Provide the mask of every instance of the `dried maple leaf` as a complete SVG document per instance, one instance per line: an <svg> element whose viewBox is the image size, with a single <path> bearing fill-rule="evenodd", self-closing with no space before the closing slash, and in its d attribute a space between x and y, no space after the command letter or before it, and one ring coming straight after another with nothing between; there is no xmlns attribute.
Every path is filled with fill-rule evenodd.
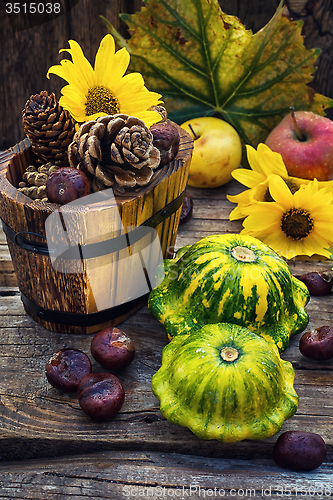
<svg viewBox="0 0 333 500"><path fill-rule="evenodd" d="M301 35L302 21L293 22L284 16L282 2L268 24L255 34L245 28L238 18L224 13L216 0L149 0L137 14L120 14L121 18L127 23L132 36L127 42L123 40L131 54L131 70L142 72L148 89L161 93L171 119L179 123L194 117L213 114L221 117L233 125L245 142L254 146L264 141L270 131L289 110L290 106L324 115L324 109L333 106L333 100L314 92L307 84L312 80L319 49L306 49Z"/></svg>

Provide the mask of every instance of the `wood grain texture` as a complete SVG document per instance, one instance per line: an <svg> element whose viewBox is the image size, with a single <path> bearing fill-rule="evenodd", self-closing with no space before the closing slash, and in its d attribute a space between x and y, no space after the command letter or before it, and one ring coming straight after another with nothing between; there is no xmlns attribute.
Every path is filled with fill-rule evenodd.
<svg viewBox="0 0 333 500"><path fill-rule="evenodd" d="M161 352L167 341L163 326L152 318L145 306L122 324L122 328L134 341L136 348L136 357L130 367L119 375L125 389L126 397L122 410L112 421L99 423L91 421L80 409L75 395L64 394L49 385L44 375L44 366L51 354L62 347L77 347L90 354L91 336L63 334L48 331L38 325L25 315L18 293L1 297L0 316L1 348L1 400L0 404L1 424L0 430L1 454L3 460L69 454L68 446L72 453L122 449L159 451L162 445L164 451L219 457L250 459L254 457L269 458L277 436L261 441L246 441L228 444L197 439L189 430L168 422L159 414L159 405L150 388L151 375L159 368ZM291 361L296 369L295 388L300 397L299 407L295 415L285 423L282 430L295 429L306 429L321 434L329 448L329 461L332 457L333 391L331 381L332 361L321 362L309 360L300 354L298 344L301 333L291 338L290 346L283 354L283 358ZM307 309L310 316L309 328L332 322L332 312L322 313L330 309L331 297L310 299ZM105 371L92 359L94 371Z"/></svg>
<svg viewBox="0 0 333 500"><path fill-rule="evenodd" d="M107 31L99 16L103 14L123 35L128 36L126 26L119 18L119 12L132 13L141 9L142 0L59 0L64 14L48 22L20 31L15 31L15 21L13 26L5 8L5 2L0 3L0 45L2 49L2 58L0 62L0 71L3 76L0 80L0 107L1 111L0 132L0 149L6 149L23 139L24 135L21 119L21 112L30 96L44 90L55 93L58 98L64 81L53 75L49 81L46 74L50 66L60 62L59 49L67 47L67 40L73 39L80 43L87 58L93 62L100 41ZM317 62L317 70L311 86L318 92L333 98L333 60L331 56L333 43L333 32L332 28L333 18L332 0L319 0L312 2L302 0L303 4L307 4L307 13L302 18L304 22L304 41L307 48L319 47L323 50ZM219 0L220 6L228 14L238 16L244 25L255 32L262 28L271 18L279 4L279 0L250 0L246 2L236 2L232 0ZM332 108L326 114L332 118Z"/></svg>
<svg viewBox="0 0 333 500"><path fill-rule="evenodd" d="M151 316L146 305L119 326L134 340L137 354L132 364L119 376L125 388L125 402L120 413L112 420L100 423L92 422L81 410L75 395L62 393L49 385L44 374L45 363L54 352L63 347L77 347L90 355L91 335L76 335L50 331L37 324L25 313L17 287L5 286L0 289L0 498L76 499L103 498L123 498L130 490L132 496L147 495L158 498L163 488L171 488L170 492L187 499L191 490L192 498L203 498L203 490L194 492L194 485L198 484L207 490L214 488L226 489L224 498L240 498L233 489L255 489L256 498L267 498L271 490L271 498L281 498L281 488L299 488L298 497L312 485L318 488L332 486L333 436L333 392L332 381L333 361L318 362L301 356L298 346L301 333L292 337L288 348L282 356L293 363L295 371L295 387L300 399L298 410L294 416L285 422L280 433L286 430L305 430L318 433L325 439L328 449L327 459L321 467L309 473L298 473L278 468L272 460L272 451L277 435L262 441L246 441L228 444L197 439L188 429L169 423L160 414L158 401L151 392L150 383L151 377L160 366L162 349L168 342L163 326ZM210 190L187 188L194 201L193 218L179 228L175 248L194 242L209 234L239 232L242 226L240 221L230 222L227 217L234 206L226 199L226 195L239 193L243 186L234 181L225 186ZM307 309L310 319L307 329L333 323L332 295L323 297L311 297ZM315 269L328 270L332 263L307 259L289 263L292 273L296 275ZM3 258L0 264L4 274L9 261ZM92 358L94 372L104 370ZM6 249L5 238L1 235L2 248ZM323 494L315 498L328 498Z"/></svg>
<svg viewBox="0 0 333 500"><path fill-rule="evenodd" d="M83 499L154 498L222 498L286 498L288 488L290 497L303 494L304 498L312 498L305 493L323 490L323 495L316 495L315 498L330 498L332 469L331 464L325 464L314 474L297 473L290 471L281 472L271 459L267 460L259 458L250 463L233 459L220 459L185 455L180 453L136 452L116 451L118 452L104 452L82 456L71 456L61 459L52 459L47 462L32 460L24 464L14 462L0 466L0 498L45 499Z"/></svg>

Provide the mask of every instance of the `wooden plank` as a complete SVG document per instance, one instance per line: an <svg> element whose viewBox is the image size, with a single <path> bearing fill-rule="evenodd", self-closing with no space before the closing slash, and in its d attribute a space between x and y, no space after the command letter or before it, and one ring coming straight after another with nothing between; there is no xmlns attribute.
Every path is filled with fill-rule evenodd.
<svg viewBox="0 0 333 500"><path fill-rule="evenodd" d="M49 385L44 375L44 366L51 354L62 347L80 348L89 355L91 336L63 334L46 330L26 316L18 293L0 297L0 369L1 391L0 414L0 437L3 461L41 456L47 457L64 454L69 446L73 454L101 450L141 449L158 451L162 445L165 451L226 458L230 457L249 460L254 457L270 457L276 436L262 441L245 442L227 444L210 441L203 441L195 437L189 430L167 422L159 412L159 403L151 392L150 379L160 365L161 351L168 341L163 326L151 316L146 306L122 324L122 328L134 341L136 348L136 357L131 366L119 375L125 389L126 397L122 410L112 421L97 423L92 421L81 411L75 394L64 394ZM283 353L284 358L293 362L296 374L295 387L300 397L298 412L285 423L282 430L295 429L306 429L321 434L327 443L331 461L333 440L331 429L333 424L333 391L331 383L332 361L321 363L305 359L298 350L298 343L301 333L291 338L290 347ZM310 327L323 319L322 311L330 305L329 298L311 298L309 305ZM105 371L92 359L94 371ZM325 319L332 319L332 312L328 312Z"/></svg>
<svg viewBox="0 0 333 500"><path fill-rule="evenodd" d="M17 279L15 274L13 270L12 272L0 272L0 287L12 287L17 286Z"/></svg>
<svg viewBox="0 0 333 500"><path fill-rule="evenodd" d="M2 224L0 222L0 287L13 287L17 286L17 279L14 270L10 254L8 249L6 237L4 232L2 228Z"/></svg>
<svg viewBox="0 0 333 500"><path fill-rule="evenodd" d="M316 473L306 473L283 470L276 466L272 459L259 458L250 462L233 459L217 459L212 457L190 456L178 453L115 451L45 460L32 460L21 463L13 462L0 466L0 498L41 499L57 499L64 498L78 499L151 498L191 498L196 499L209 497L218 498L274 498L299 497L324 499L332 497L332 466L326 462Z"/></svg>
<svg viewBox="0 0 333 500"><path fill-rule="evenodd" d="M0 232L0 498L74 499L140 497L159 498L163 497L202 498L207 496L277 498L292 496L322 499L332 497L333 426L332 360L324 362L310 360L301 355L298 345L301 334L292 337L289 347L282 356L293 363L295 371L295 387L301 399L295 415L284 424L281 432L288 429L307 430L321 434L328 446L328 454L324 464L318 469L309 473L296 473L278 468L272 460L272 452L277 436L261 441L248 441L227 444L197 439L188 429L168 423L160 414L158 401L151 392L150 379L161 364L161 351L168 341L163 328L150 314L146 305L120 326L133 338L137 352L133 364L119 375L125 387L126 399L121 412L112 420L100 423L91 421L80 409L75 394L65 394L52 388L47 382L44 373L45 362L54 351L65 346L82 349L90 356L91 336L65 334L46 330L36 323L24 312L4 234ZM59 60L58 51L68 38L64 33L71 26L71 38L81 41L87 32L85 22L88 18L93 27L89 31L89 58L94 55L101 36L96 28L99 14L103 13L114 21L123 2L113 0L108 6L102 0L92 3L85 0L67 15L65 25L62 19L53 21L53 49L45 51L40 64L48 63L42 72L30 65L31 54L25 58L26 34L16 33L13 41L8 20L4 24L4 53L16 55L5 72L14 86L10 92L17 96L8 116L3 122L6 132L3 139L13 145L10 136L22 139L19 123L20 111L29 95L47 87L37 85L41 73L44 83L46 69ZM242 226L240 221L229 222L228 217L233 205L227 201L226 195L239 193L243 187L233 182L211 191L188 188L194 199L193 219L179 229L175 248L190 244L207 235L228 232L239 232ZM328 75L330 65L327 57L332 37L324 25L328 22L329 2L325 0L309 6L305 27L316 18L316 28L326 36L323 54ZM333 323L332 297L312 297L307 307L310 317L308 329ZM259 29L263 12L269 19L276 6L262 0L255 3L259 15L253 15L254 4L227 2L223 6L228 13L235 7L242 21L248 14ZM331 267L331 262L307 259L289 263L292 273L296 275L313 270L326 270ZM50 26L46 25L28 31L35 48ZM333 82L332 78L322 79L322 89ZM104 371L93 359L93 371ZM22 78L27 79L32 90L22 83ZM10 78L11 71L15 73L20 78ZM3 97L8 94L4 86ZM58 89L64 84L58 81Z"/></svg>
<svg viewBox="0 0 333 500"><path fill-rule="evenodd" d="M160 366L162 349L168 342L163 326L150 315L147 306L143 307L120 326L134 341L137 355L131 366L119 375L125 389L125 403L120 413L113 420L97 423L82 413L75 394L62 393L49 385L44 374L45 363L53 352L63 347L77 347L90 355L91 335L75 335L48 331L36 323L25 313L17 287L8 286L0 288L0 437L2 461L43 458L43 462L31 463L31 477L36 472L36 489L42 497L47 483L66 497L71 490L76 495L75 484L80 484L81 472L71 478L67 473L41 475L39 467L49 464L51 457L76 453L79 464L83 453L94 453L102 450L120 454L125 450L137 457L142 453L159 453L162 445L164 454L181 453L191 455L191 459L200 456L205 463L215 457L228 472L226 477L232 478L233 471L239 478L227 483L229 497L232 488L255 485L257 497L262 483L267 488L276 484L270 467L275 467L272 461L272 451L277 435L262 441L246 441L229 444L200 440L187 429L170 423L163 418L159 411L159 403L152 393L150 385L151 377ZM301 333L291 338L289 347L282 357L292 362L295 369L295 388L300 397L299 407L295 415L284 424L281 432L290 429L308 430L322 435L328 446L327 464L309 475L298 476L310 481L296 484L310 484L314 477L327 484L326 470L330 471L333 454L333 409L330 403L333 399L333 391L331 381L333 361L315 362L301 355L298 346ZM210 193L189 188L194 200L193 218L179 229L176 246L194 242L206 235L222 232L239 232L242 223L236 221L238 229L227 219L232 206L225 198L229 190L238 191L237 183L231 183ZM308 329L332 323L333 316L331 296L311 298L307 307L310 318ZM154 481L153 495L158 496L158 486L173 485L173 478L180 478L173 488L189 487L191 479L170 459L169 466L165 464L158 472L148 469L148 477L164 473L165 480ZM122 487L109 482L110 490L103 490L101 481L96 484L93 474L98 458L92 458L85 477L96 489L87 488L83 494L88 497L98 491L103 499L111 490L114 495L123 495ZM136 458L130 463L124 458L131 480L120 484L133 485L133 494L140 494L141 485L151 485L143 476L144 472ZM318 262L291 262L292 273L318 268ZM15 475L8 479L4 495L19 488ZM284 472L285 485L297 477ZM63 463L57 462L60 472L69 464L65 458ZM104 370L91 358L95 372ZM28 483L30 475L24 476L18 463L17 470ZM192 477L200 477L204 486L209 484L196 472ZM252 479L246 482L245 477L252 471ZM255 469L255 464L261 463L261 468ZM29 489L20 495L30 495ZM245 462L250 469L242 469ZM82 470L88 464L81 462ZM320 264L327 267L328 262ZM4 258L2 262L10 262Z"/></svg>

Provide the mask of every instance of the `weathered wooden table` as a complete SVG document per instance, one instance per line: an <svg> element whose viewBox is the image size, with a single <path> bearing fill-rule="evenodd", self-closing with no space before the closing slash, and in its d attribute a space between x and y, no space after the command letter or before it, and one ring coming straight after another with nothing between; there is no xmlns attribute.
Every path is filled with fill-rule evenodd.
<svg viewBox="0 0 333 500"><path fill-rule="evenodd" d="M90 355L91 336L54 333L42 328L26 315L22 305L4 235L0 232L0 297L1 346L0 355L0 499L67 499L140 497L145 498L200 498L211 497L238 498L242 497L271 498L304 497L333 498L333 414L332 361L316 362L302 357L298 347L300 334L293 337L283 357L292 362L296 373L295 386L300 398L298 412L283 425L282 431L299 429L320 433L328 447L327 459L321 467L309 473L299 473L279 468L272 459L272 450L277 436L261 441L246 441L229 444L198 439L187 429L170 423L161 416L158 402L151 392L150 378L160 366L161 352L167 341L163 326L152 317L145 306L120 326L135 341L136 359L120 376L127 397L121 411L114 419L106 422L94 422L82 412L75 395L62 393L48 384L44 374L44 366L51 354L62 347L73 347L81 349ZM241 223L227 220L233 205L226 200L226 194L237 194L243 187L233 181L222 188L210 190L189 189L194 201L193 219L179 228L176 247L195 242L205 235L241 231ZM312 297L307 307L310 317L309 328L333 323L333 295L324 297ZM294 275L311 270L328 270L332 265L328 262L312 262L308 260L289 264ZM93 371L103 371L93 359Z"/></svg>

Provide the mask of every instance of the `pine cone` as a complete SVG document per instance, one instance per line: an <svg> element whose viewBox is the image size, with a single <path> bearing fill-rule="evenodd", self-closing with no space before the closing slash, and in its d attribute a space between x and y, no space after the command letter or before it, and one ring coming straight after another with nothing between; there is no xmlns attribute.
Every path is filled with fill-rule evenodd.
<svg viewBox="0 0 333 500"><path fill-rule="evenodd" d="M47 91L43 91L38 94L31 96L29 100L25 103L25 108L22 112L22 120L25 133L32 143L32 150L36 157L40 159L40 163L44 163L49 161L58 166L68 166L68 145L72 142L75 131L75 122L69 113L60 106L55 97L54 93L48 95Z"/></svg>
<svg viewBox="0 0 333 500"><path fill-rule="evenodd" d="M73 140L68 149L68 157L70 166L80 169L93 176L92 186L94 191L111 187L115 190L122 193L128 188L147 185L150 181L154 171L160 165L160 152L153 144L153 137L150 131L140 119L123 114L116 114L103 117L84 123L76 133Z"/></svg>
<svg viewBox="0 0 333 500"><path fill-rule="evenodd" d="M50 162L37 167L31 164L26 168L21 181L18 186L18 191L19 191L32 199L46 202L49 201L46 194L46 183L49 175L53 172L62 167L51 164Z"/></svg>

